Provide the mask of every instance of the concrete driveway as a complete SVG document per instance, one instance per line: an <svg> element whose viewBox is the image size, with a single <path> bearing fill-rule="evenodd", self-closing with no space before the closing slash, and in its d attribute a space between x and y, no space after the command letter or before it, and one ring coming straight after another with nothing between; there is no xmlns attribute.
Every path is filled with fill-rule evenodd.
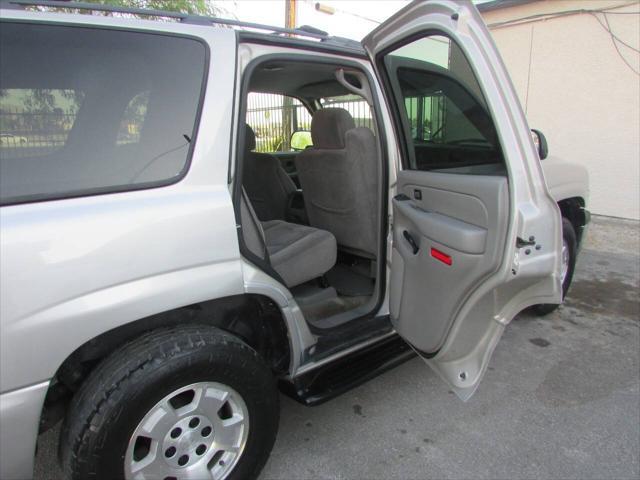
<svg viewBox="0 0 640 480"><path fill-rule="evenodd" d="M279 436L262 479L413 479L523 478L628 479L640 477L640 382L639 223L595 218L579 262L573 286L564 307L542 319L524 311L510 324L493 357L488 371L476 395L464 404L417 358L321 406L308 409L283 396ZM61 478L55 460L57 429L41 436L36 469L37 480Z"/></svg>

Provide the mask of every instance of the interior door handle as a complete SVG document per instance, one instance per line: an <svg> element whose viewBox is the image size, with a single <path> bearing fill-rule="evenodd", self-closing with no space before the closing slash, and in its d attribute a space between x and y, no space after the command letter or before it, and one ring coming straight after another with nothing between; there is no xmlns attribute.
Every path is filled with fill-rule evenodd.
<svg viewBox="0 0 640 480"><path fill-rule="evenodd" d="M404 238L405 238L412 248L413 252L414 255L418 253L419 249L418 245L414 239L411 235L407 230L404 230L403 233Z"/></svg>

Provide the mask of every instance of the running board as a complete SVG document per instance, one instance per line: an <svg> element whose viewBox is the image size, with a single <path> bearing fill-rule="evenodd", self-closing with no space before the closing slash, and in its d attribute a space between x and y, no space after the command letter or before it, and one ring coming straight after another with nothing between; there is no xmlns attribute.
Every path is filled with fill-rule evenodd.
<svg viewBox="0 0 640 480"><path fill-rule="evenodd" d="M290 381L280 381L279 385L282 392L303 404L310 406L318 405L361 384L413 358L416 354L399 336L394 335L369 346L338 359L328 364L303 374Z"/></svg>

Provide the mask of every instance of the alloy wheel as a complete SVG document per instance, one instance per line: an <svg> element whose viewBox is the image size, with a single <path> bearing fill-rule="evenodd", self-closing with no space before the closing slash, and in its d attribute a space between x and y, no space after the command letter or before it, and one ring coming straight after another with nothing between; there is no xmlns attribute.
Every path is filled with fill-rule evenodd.
<svg viewBox="0 0 640 480"><path fill-rule="evenodd" d="M199 382L175 390L152 407L139 423L130 439L125 456L125 477L129 480L157 479L164 480L199 480L206 479L221 480L226 478L241 458L247 439L249 428L249 416L247 407L241 396L229 386L214 382Z"/></svg>

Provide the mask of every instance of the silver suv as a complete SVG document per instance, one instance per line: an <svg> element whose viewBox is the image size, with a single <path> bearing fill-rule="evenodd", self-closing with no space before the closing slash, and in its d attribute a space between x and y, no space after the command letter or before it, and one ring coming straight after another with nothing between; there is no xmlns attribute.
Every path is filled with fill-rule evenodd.
<svg viewBox="0 0 640 480"><path fill-rule="evenodd" d="M173 13L78 4L16 0L2 3L0 37L0 129L5 136L0 155L1 275L0 478L30 478L38 434L62 420L59 458L67 478L188 479L257 477L273 446L279 421L278 389L312 406L418 354L464 400L475 391L506 325L520 310L534 305L542 314L558 306L568 288L587 217L587 174L579 167L548 158L544 135L530 131L505 67L478 12L469 1L439 0L412 3L377 28L360 43L333 37L309 27L292 30Z"/></svg>

